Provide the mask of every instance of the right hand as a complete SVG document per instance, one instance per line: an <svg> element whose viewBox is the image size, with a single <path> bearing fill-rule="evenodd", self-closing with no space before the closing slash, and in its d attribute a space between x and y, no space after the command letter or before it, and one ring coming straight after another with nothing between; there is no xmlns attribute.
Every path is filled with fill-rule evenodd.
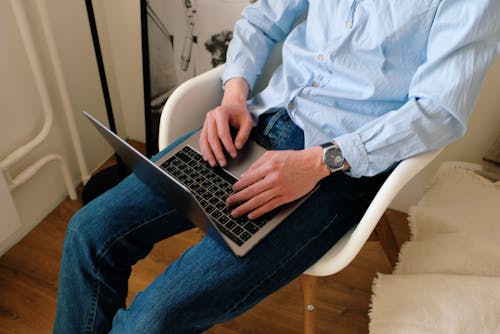
<svg viewBox="0 0 500 334"><path fill-rule="evenodd" d="M237 152L242 148L248 139L253 126L253 122L247 107L246 101L249 89L246 81L242 78L233 78L226 82L225 91L223 99L220 106L208 112L206 116L200 136L200 144L201 152L205 160L213 167L217 165L224 167L227 163L224 151L225 149L233 159L237 156ZM233 141L230 131L230 127L237 129L237 134Z"/></svg>

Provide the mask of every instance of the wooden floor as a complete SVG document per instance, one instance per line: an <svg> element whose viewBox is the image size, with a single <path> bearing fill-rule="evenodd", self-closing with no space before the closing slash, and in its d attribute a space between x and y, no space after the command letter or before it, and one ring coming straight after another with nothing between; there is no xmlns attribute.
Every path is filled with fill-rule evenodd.
<svg viewBox="0 0 500 334"><path fill-rule="evenodd" d="M51 333L56 305L57 282L59 265L64 235L68 220L81 206L80 202L66 199L41 223L21 241L0 258L0 334L13 334ZM368 333L368 313L370 301L372 280L377 272L388 273L392 270L378 242L369 240L352 264L336 275L320 279L318 284L317 327L317 334L336 333L341 334ZM214 334L289 334L302 333L303 315L302 294L299 280L296 280L272 295L243 315L227 323L215 326L206 333ZM199 239L198 232L193 230L176 236L157 244L149 256L134 267L130 283L129 303L137 292L143 289L173 260ZM409 237L405 214L389 211L388 217L400 244Z"/></svg>

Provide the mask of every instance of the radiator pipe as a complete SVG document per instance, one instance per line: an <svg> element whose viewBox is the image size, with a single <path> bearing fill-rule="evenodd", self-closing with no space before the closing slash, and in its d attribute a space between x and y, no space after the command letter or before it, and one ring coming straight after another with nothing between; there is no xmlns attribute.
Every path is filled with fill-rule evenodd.
<svg viewBox="0 0 500 334"><path fill-rule="evenodd" d="M16 0L10 0L21 37L34 78L35 84L39 93L41 101L44 120L42 128L38 134L31 140L17 149L0 162L0 169L6 173L11 184L11 190L23 183L32 176L46 163L53 160L60 162L68 193L72 199L76 199L76 193L73 187L70 176L65 163L61 156L52 154L44 157L30 167L27 168L16 177L12 178L6 170L28 154L46 139L53 124L52 104L50 100L49 93L43 75L42 69L34 44L34 39L29 28L28 19L20 1Z"/></svg>
<svg viewBox="0 0 500 334"><path fill-rule="evenodd" d="M41 143L42 143L49 133L53 122L53 116L51 112L52 108L52 105L49 98L49 94L43 78L42 67L37 56L37 53L35 49L32 35L29 29L28 20L25 12L20 1L16 0L10 0L21 37L33 74L35 83L38 89L41 101L44 120L42 128L38 134L34 138L11 153L4 159L0 163L0 168L5 169L9 168L25 156Z"/></svg>
<svg viewBox="0 0 500 334"><path fill-rule="evenodd" d="M9 185L9 190L12 191L16 188L25 183L45 165L50 162L54 161L59 163L59 165L68 193L69 197L73 200L77 200L77 195L76 191L73 187L71 177L68 169L66 164L64 160L60 155L54 154L49 154L44 156L40 159L25 169L19 174L14 178L10 180Z"/></svg>
<svg viewBox="0 0 500 334"><path fill-rule="evenodd" d="M82 182L86 184L90 177L84 158L81 142L79 137L75 120L71 105L67 84L62 71L61 61L58 53L52 28L47 11L46 7L42 5L42 1L35 1L35 2L41 21L42 28L45 36L50 57L54 69L57 85L58 86L68 126L79 168Z"/></svg>

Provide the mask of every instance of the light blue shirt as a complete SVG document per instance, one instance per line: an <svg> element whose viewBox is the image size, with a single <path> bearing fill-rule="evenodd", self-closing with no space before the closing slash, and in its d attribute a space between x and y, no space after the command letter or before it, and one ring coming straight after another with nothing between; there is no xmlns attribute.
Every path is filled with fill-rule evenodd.
<svg viewBox="0 0 500 334"><path fill-rule="evenodd" d="M233 77L244 77L252 90L271 51L277 43L283 41L282 64L274 73L267 88L249 101L249 107L255 122L259 115L274 107L286 107L292 120L304 130L306 147L336 140L351 167L350 173L353 177L368 176L382 172L397 162L416 154L446 145L465 133L468 119L475 103L485 74L500 50L500 0L259 0L245 10L236 25L233 39L228 50L227 61L222 78L224 82Z"/></svg>

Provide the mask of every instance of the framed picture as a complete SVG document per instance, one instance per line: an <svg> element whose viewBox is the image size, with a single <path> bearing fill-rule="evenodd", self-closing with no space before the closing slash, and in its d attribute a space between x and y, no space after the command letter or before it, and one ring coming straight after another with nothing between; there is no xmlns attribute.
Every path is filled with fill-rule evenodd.
<svg viewBox="0 0 500 334"><path fill-rule="evenodd" d="M145 111L146 129L146 151L149 157L158 151L158 133L159 121L164 104L178 85L193 77L225 62L227 48L232 36L233 27L244 7L256 0L141 0L141 16Z"/></svg>

